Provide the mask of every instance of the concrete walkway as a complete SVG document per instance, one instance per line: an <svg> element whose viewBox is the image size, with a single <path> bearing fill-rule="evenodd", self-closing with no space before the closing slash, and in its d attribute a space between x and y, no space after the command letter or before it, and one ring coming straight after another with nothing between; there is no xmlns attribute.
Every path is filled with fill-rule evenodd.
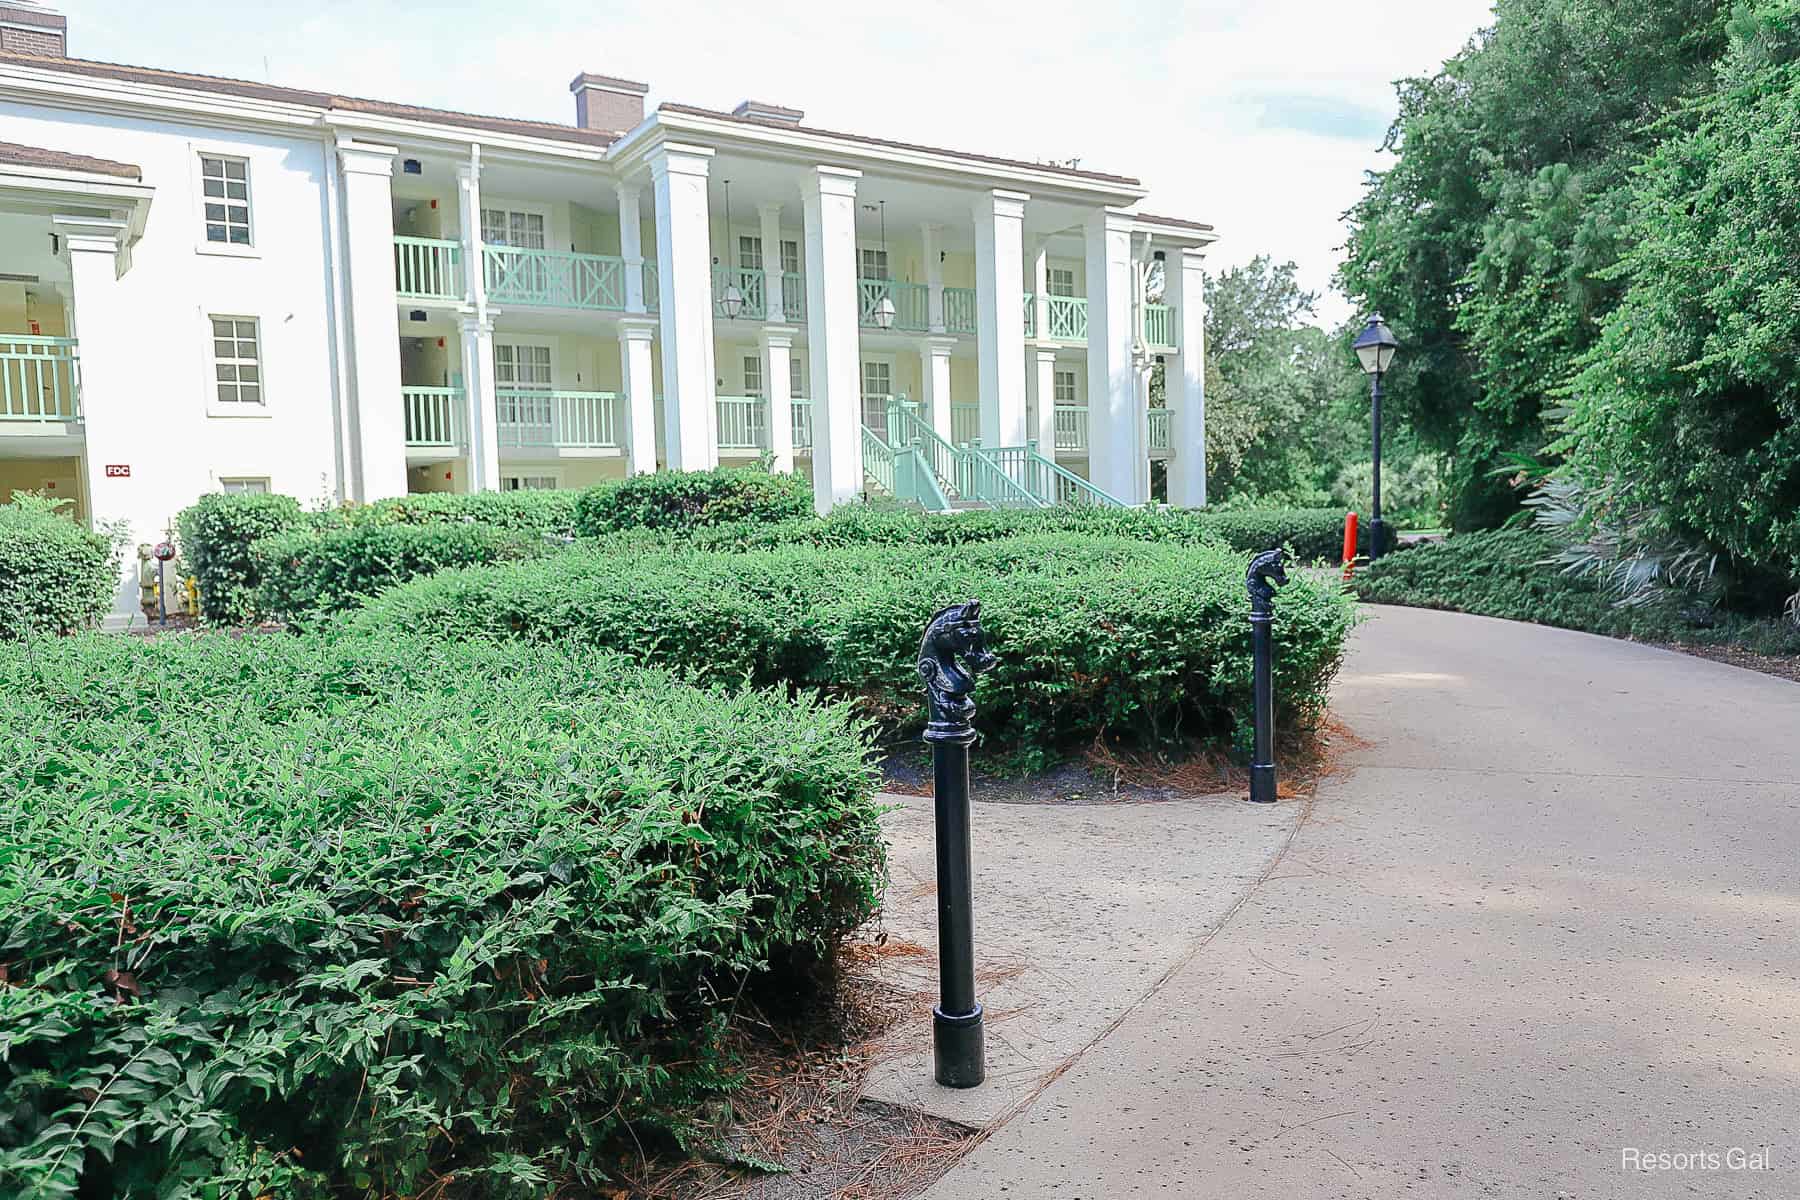
<svg viewBox="0 0 1800 1200"><path fill-rule="evenodd" d="M1127 1197L1622 1198L1675 1196L1800 1197L1800 685L1676 654L1552 629L1426 611L1374 609L1335 693L1338 714L1374 745L1321 790L1276 868L1196 954L1130 1007L1117 1027L926 1194L932 1200L1122 1200Z"/></svg>

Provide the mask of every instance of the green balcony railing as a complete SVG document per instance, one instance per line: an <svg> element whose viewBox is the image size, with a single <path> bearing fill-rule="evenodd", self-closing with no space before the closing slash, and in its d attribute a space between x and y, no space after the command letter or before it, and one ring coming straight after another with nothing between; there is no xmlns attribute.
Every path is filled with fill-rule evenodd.
<svg viewBox="0 0 1800 1200"><path fill-rule="evenodd" d="M404 414L404 429L405 443L409 448L459 448L466 442L464 392L461 387L433 387L403 386L401 392Z"/></svg>
<svg viewBox="0 0 1800 1200"><path fill-rule="evenodd" d="M783 272L781 280L783 317L787 321L793 323L804 322L806 315L806 289L804 276L798 272Z"/></svg>
<svg viewBox="0 0 1800 1200"><path fill-rule="evenodd" d="M925 285L892 280L858 279L859 321L864 328L879 328L874 312L884 294L892 300L895 311L892 329L916 332L929 331L929 288Z"/></svg>
<svg viewBox="0 0 1800 1200"><path fill-rule="evenodd" d="M1172 438L1172 412L1165 408L1151 408L1147 414L1147 428L1149 448L1153 451L1169 451L1173 449Z"/></svg>
<svg viewBox="0 0 1800 1200"><path fill-rule="evenodd" d="M610 392L524 389L496 389L498 444L501 448L616 449L622 445L621 395Z"/></svg>
<svg viewBox="0 0 1800 1200"><path fill-rule="evenodd" d="M715 317L762 321L766 314L766 275L761 269L740 269L715 264L712 285ZM726 302L728 289L734 285L738 290L740 305L735 317L728 310Z"/></svg>
<svg viewBox="0 0 1800 1200"><path fill-rule="evenodd" d="M980 412L978 404L952 403L950 407L951 413L951 441L959 446L977 441L980 436Z"/></svg>
<svg viewBox="0 0 1800 1200"><path fill-rule="evenodd" d="M1053 414L1055 441L1055 449L1059 451L1084 452L1088 449L1088 424L1089 414L1086 406L1056 405Z"/></svg>
<svg viewBox="0 0 1800 1200"><path fill-rule="evenodd" d="M972 334L977 331L977 300L975 290L970 288L946 287L943 291L944 323L947 333Z"/></svg>
<svg viewBox="0 0 1800 1200"><path fill-rule="evenodd" d="M1027 338L1036 338L1036 313L1035 294L1028 292L1023 294L1023 311L1024 331Z"/></svg>
<svg viewBox="0 0 1800 1200"><path fill-rule="evenodd" d="M643 280L645 305L647 312L656 313L660 311L660 282L657 264L653 261L646 261L643 265Z"/></svg>
<svg viewBox="0 0 1800 1200"><path fill-rule="evenodd" d="M625 260L613 256L502 246L486 246L483 250L488 296L497 303L541 307L620 311L625 309Z"/></svg>
<svg viewBox="0 0 1800 1200"><path fill-rule="evenodd" d="M1176 309L1172 306L1161 304L1146 304L1143 313L1143 340L1150 350L1172 351L1177 349L1176 334Z"/></svg>
<svg viewBox="0 0 1800 1200"><path fill-rule="evenodd" d="M795 397L790 400L791 408L791 425L794 448L796 452L804 451L810 454L813 444L812 406L809 398Z"/></svg>
<svg viewBox="0 0 1800 1200"><path fill-rule="evenodd" d="M717 445L720 450L765 450L769 447L768 424L768 405L765 398L758 396L734 396L720 395L715 398L717 418Z"/></svg>
<svg viewBox="0 0 1800 1200"><path fill-rule="evenodd" d="M462 249L459 242L451 240L395 236L396 293L400 298L411 300L463 300L465 293L462 266Z"/></svg>
<svg viewBox="0 0 1800 1200"><path fill-rule="evenodd" d="M1049 340L1067 342L1086 341L1088 328L1086 297L1079 297L1051 295L1047 297L1047 332L1037 336L1046 336Z"/></svg>
<svg viewBox="0 0 1800 1200"><path fill-rule="evenodd" d="M74 422L82 419L80 365L76 338L31 336L0 333L0 422Z"/></svg>

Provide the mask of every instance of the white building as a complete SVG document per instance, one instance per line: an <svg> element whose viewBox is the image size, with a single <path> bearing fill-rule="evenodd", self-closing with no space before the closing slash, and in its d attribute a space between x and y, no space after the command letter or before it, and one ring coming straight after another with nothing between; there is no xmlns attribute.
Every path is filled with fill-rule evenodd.
<svg viewBox="0 0 1800 1200"><path fill-rule="evenodd" d="M32 2L0 1L0 497L25 488L70 496L91 520L129 520L137 540L154 540L181 509L208 489L270 489L312 500L370 500L410 491L577 486L664 466L688 470L771 454L778 469L809 473L820 508L882 490L932 506L1148 501L1153 460L1165 460L1170 503L1204 503L1201 264L1210 226L1138 212L1145 190L1135 179L811 128L796 110L747 101L729 114L666 102L645 114L646 85L587 73L574 79L571 125L479 116L234 80L66 58L64 18ZM1161 361L1167 405L1149 408L1151 370Z"/></svg>

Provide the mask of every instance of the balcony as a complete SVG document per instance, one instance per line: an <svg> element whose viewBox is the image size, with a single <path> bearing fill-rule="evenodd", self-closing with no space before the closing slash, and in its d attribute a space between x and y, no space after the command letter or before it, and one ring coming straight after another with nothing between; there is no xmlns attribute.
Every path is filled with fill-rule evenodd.
<svg viewBox="0 0 1800 1200"><path fill-rule="evenodd" d="M858 280L859 323L865 328L880 328L875 316L877 306L884 295L890 299L895 309L891 329L910 332L928 332L930 328L929 313L929 289L927 285L897 281L865 278Z"/></svg>
<svg viewBox="0 0 1800 1200"><path fill-rule="evenodd" d="M768 401L764 396L715 396L717 420L717 445L722 452L748 452L761 453L770 450ZM793 447L796 453L810 453L812 446L812 410L809 398L795 397L790 400L790 427Z"/></svg>
<svg viewBox="0 0 1800 1200"><path fill-rule="evenodd" d="M81 420L79 355L77 340L72 338L0 334L0 431L21 432L23 427L74 423Z"/></svg>
<svg viewBox="0 0 1800 1200"><path fill-rule="evenodd" d="M1168 453L1173 451L1172 441L1171 410L1152 408L1147 413L1148 442L1150 450L1154 453Z"/></svg>
<svg viewBox="0 0 1800 1200"><path fill-rule="evenodd" d="M946 332L957 334L973 334L977 332L977 302L975 289L945 287L943 291L944 319Z"/></svg>
<svg viewBox="0 0 1800 1200"><path fill-rule="evenodd" d="M715 316L719 318L741 318L753 320L764 320L767 312L765 271L758 269L744 269L714 266L712 285ZM726 305L727 290L734 286L738 289L739 311L734 313L729 312Z"/></svg>
<svg viewBox="0 0 1800 1200"><path fill-rule="evenodd" d="M1145 305L1143 313L1143 341L1150 351L1174 352L1178 349L1176 339L1176 310L1173 306L1152 303Z"/></svg>
<svg viewBox="0 0 1800 1200"><path fill-rule="evenodd" d="M961 446L978 441L980 436L980 410L978 404L968 403L951 403L951 443Z"/></svg>
<svg viewBox="0 0 1800 1200"><path fill-rule="evenodd" d="M804 277L800 272L783 272L781 280L782 294L782 306L784 319L790 322L801 322L805 320L806 310L806 289Z"/></svg>
<svg viewBox="0 0 1800 1200"><path fill-rule="evenodd" d="M1053 411L1055 449L1060 452L1064 451L1086 453L1089 445L1089 412L1087 406L1057 405Z"/></svg>
<svg viewBox="0 0 1800 1200"><path fill-rule="evenodd" d="M461 387L425 387L403 386L401 391L405 420L405 444L410 449L435 450L459 450L467 443L464 392Z"/></svg>
<svg viewBox="0 0 1800 1200"><path fill-rule="evenodd" d="M449 240L396 236L394 242L396 273L396 291L399 298L409 300L462 301L466 295L462 269L462 252L460 243Z"/></svg>
<svg viewBox="0 0 1800 1200"><path fill-rule="evenodd" d="M522 306L611 311L625 311L625 260L614 256L502 246L484 246L483 257L488 297L497 303Z"/></svg>
<svg viewBox="0 0 1800 1200"><path fill-rule="evenodd" d="M598 451L619 449L622 445L621 396L617 393L592 391L496 389L497 444L502 449Z"/></svg>

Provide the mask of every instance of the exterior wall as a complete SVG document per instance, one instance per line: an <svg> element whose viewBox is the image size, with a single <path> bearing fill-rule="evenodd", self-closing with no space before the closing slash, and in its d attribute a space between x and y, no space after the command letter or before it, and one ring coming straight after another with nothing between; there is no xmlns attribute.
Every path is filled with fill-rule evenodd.
<svg viewBox="0 0 1800 1200"><path fill-rule="evenodd" d="M87 515L82 486L82 470L80 460L74 457L52 458L43 457L21 458L0 458L0 504L9 501L15 492L39 492L55 498L71 501L71 506L63 510L79 520L85 520Z"/></svg>

